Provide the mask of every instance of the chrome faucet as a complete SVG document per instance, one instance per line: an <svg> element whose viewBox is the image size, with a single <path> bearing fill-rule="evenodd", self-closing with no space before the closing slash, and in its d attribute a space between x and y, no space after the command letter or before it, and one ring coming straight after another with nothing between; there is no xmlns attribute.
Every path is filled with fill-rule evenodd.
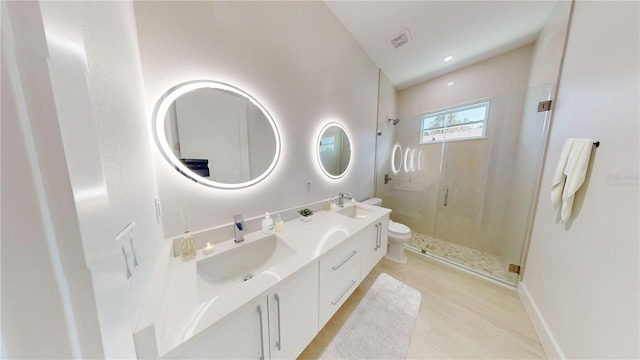
<svg viewBox="0 0 640 360"><path fill-rule="evenodd" d="M344 207L344 200L345 198L349 199L353 199L352 195L350 193L346 193L340 192L338 198L338 206L340 207Z"/></svg>
<svg viewBox="0 0 640 360"><path fill-rule="evenodd" d="M234 215L234 242L237 243L244 241L244 232L246 231L246 227L242 215Z"/></svg>

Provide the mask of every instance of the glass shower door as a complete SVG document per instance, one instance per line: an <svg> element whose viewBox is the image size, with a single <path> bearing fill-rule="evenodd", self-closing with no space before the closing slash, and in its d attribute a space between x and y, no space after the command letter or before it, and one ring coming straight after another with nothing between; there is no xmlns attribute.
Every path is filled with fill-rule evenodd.
<svg viewBox="0 0 640 360"><path fill-rule="evenodd" d="M378 139L376 155L376 196L383 200L383 206L392 209L391 220L408 226L412 232L412 238L407 244L412 250L424 253L433 252L433 237L435 229L436 204L438 193L442 147L441 143L431 144L427 146L419 145L415 135L415 129L419 127L420 116L402 118L396 125L386 121L379 123L378 130Z"/></svg>
<svg viewBox="0 0 640 360"><path fill-rule="evenodd" d="M444 140L436 209L433 245L433 255L506 283L513 284L517 281L517 274L509 272L509 264L520 265L527 227L537 168L545 134L548 112L537 113L537 103L550 98L551 85L537 87L490 98L490 108L484 138L461 140Z"/></svg>

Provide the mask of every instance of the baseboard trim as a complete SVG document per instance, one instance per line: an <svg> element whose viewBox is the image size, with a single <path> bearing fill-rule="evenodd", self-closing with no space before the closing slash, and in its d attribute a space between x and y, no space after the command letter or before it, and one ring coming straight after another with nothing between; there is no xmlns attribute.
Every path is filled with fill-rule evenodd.
<svg viewBox="0 0 640 360"><path fill-rule="evenodd" d="M527 314L530 319L535 331L548 359L564 359L566 358L563 353L549 328L546 323L534 301L531 297L524 283L519 282L517 288L518 294Z"/></svg>

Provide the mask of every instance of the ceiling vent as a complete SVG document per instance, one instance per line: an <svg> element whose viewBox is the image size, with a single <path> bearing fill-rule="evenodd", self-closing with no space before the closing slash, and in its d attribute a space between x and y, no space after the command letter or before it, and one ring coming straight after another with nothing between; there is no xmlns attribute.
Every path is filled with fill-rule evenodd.
<svg viewBox="0 0 640 360"><path fill-rule="evenodd" d="M399 34L393 37L389 42L391 46L394 50L397 49L402 46L411 41L411 38L408 29L405 29Z"/></svg>

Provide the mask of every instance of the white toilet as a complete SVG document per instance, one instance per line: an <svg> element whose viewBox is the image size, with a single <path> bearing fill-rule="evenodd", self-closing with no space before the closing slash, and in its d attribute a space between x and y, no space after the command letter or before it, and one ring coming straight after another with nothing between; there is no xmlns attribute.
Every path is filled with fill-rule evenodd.
<svg viewBox="0 0 640 360"><path fill-rule="evenodd" d="M405 253L404 244L411 239L411 229L406 225L389 220L388 233L388 245L386 257L394 261L401 263L404 263L408 260ZM362 202L364 203L377 206L382 206L382 200L379 198L371 198Z"/></svg>

